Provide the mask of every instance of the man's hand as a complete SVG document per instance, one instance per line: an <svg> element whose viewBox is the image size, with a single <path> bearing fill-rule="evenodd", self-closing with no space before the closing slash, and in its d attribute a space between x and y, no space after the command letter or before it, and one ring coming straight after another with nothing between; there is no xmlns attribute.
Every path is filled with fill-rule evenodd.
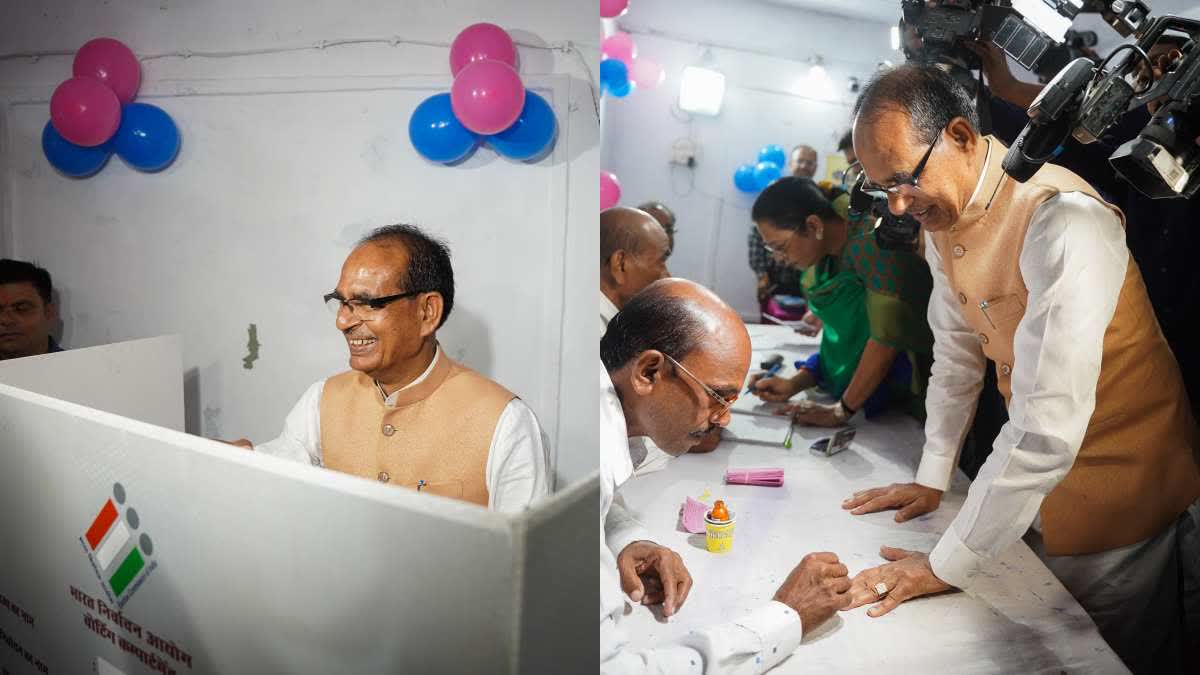
<svg viewBox="0 0 1200 675"><path fill-rule="evenodd" d="M692 579L680 556L672 550L649 541L636 541L626 546L618 555L617 564L623 590L631 600L645 605L662 604L664 616L674 615L685 601L692 586Z"/></svg>
<svg viewBox="0 0 1200 675"><path fill-rule="evenodd" d="M758 372L751 377L748 387L752 393L765 401L774 402L783 402L804 389L804 383L798 377L788 378L769 376L764 372ZM807 386L812 386L815 382Z"/></svg>
<svg viewBox="0 0 1200 675"><path fill-rule="evenodd" d="M846 566L840 563L836 555L828 552L808 554L792 571L777 591L773 599L789 606L799 614L803 631L808 634L834 615L838 610L847 608L850 598L848 591L852 588Z"/></svg>
<svg viewBox="0 0 1200 675"><path fill-rule="evenodd" d="M244 448L246 449L253 450L253 446L252 442L245 438L242 438L231 441L227 441L219 439L215 439L220 442L231 445Z"/></svg>
<svg viewBox="0 0 1200 675"><path fill-rule="evenodd" d="M860 515L890 509L900 509L895 517L895 522L903 522L936 510L940 504L942 491L915 483L898 483L885 487L859 491L842 503L842 509L852 509L852 515Z"/></svg>
<svg viewBox="0 0 1200 675"><path fill-rule="evenodd" d="M852 609L871 602L881 601L866 613L872 617L879 617L889 612L901 603L913 598L953 589L933 573L927 555L919 552L884 546L880 548L882 557L893 562L861 571L853 580L849 596L850 603L843 609ZM882 595L875 590L880 582L888 590Z"/></svg>
<svg viewBox="0 0 1200 675"><path fill-rule="evenodd" d="M791 416L794 422L804 425L823 427L837 427L846 425L848 418L841 416L838 404L822 404L809 401L804 401L797 404L783 406L774 414Z"/></svg>

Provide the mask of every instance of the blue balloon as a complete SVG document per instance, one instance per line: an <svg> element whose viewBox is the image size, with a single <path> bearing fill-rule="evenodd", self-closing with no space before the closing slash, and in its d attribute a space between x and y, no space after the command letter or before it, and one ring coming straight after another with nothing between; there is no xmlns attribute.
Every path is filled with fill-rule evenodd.
<svg viewBox="0 0 1200 675"><path fill-rule="evenodd" d="M758 155L758 162L770 162L782 167L786 165L787 159L786 153L783 147L775 144L770 144L761 148Z"/></svg>
<svg viewBox="0 0 1200 675"><path fill-rule="evenodd" d="M737 188L744 192L751 193L755 192L759 189L755 179L755 166L751 164L743 164L736 169L733 178L734 183Z"/></svg>
<svg viewBox="0 0 1200 675"><path fill-rule="evenodd" d="M635 88L633 81L626 81L624 84L618 87L609 88L609 93L613 96L619 98L623 98L629 95Z"/></svg>
<svg viewBox="0 0 1200 675"><path fill-rule="evenodd" d="M65 175L75 178L84 178L95 174L106 164L112 153L107 143L93 147L86 147L73 144L62 137L54 128L52 123L48 121L42 133L42 146L44 154L51 165Z"/></svg>
<svg viewBox="0 0 1200 675"><path fill-rule="evenodd" d="M155 172L166 168L177 156L180 146L179 130L169 115L160 108L151 104L136 102L125 105L122 109L121 123L111 142L112 147L123 160L135 169L146 172Z"/></svg>
<svg viewBox="0 0 1200 675"><path fill-rule="evenodd" d="M557 127L556 118L552 109L545 99L532 91L526 90L524 106L516 122L507 129L497 134L487 137L487 141L499 154L512 159L524 161L540 156L552 145Z"/></svg>
<svg viewBox="0 0 1200 675"><path fill-rule="evenodd" d="M478 145L479 137L460 123L454 114L451 105L451 97L449 93L440 93L425 99L413 112L409 121L409 132L410 140L419 154L431 161L441 163L454 163L467 157Z"/></svg>
<svg viewBox="0 0 1200 675"><path fill-rule="evenodd" d="M781 170L779 165L773 162L758 162L754 168L754 176L755 184L758 190L764 189L781 176Z"/></svg>
<svg viewBox="0 0 1200 675"><path fill-rule="evenodd" d="M627 95L628 91L619 95L614 92L624 90L629 84L628 69L624 63L616 59L603 59L600 64L600 79L602 92L607 91L615 95L622 96Z"/></svg>

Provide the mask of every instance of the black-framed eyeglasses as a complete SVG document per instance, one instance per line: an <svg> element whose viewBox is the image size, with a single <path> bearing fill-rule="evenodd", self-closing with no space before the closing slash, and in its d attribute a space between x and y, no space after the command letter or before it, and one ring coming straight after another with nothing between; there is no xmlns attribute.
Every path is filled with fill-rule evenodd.
<svg viewBox="0 0 1200 675"><path fill-rule="evenodd" d="M353 315L364 319L374 316L388 305L396 301L418 295L425 291L411 291L403 293L375 298L354 299L346 300L335 291L323 296L324 302L329 311L337 317L344 307L348 307Z"/></svg>
<svg viewBox="0 0 1200 675"><path fill-rule="evenodd" d="M893 185L885 187L865 180L861 190L870 196L880 199L887 199L890 194L911 197L920 190L918 182L919 177L925 168L933 150L943 134L939 131L932 143L928 147L918 164L907 178L899 181Z"/></svg>
<svg viewBox="0 0 1200 675"><path fill-rule="evenodd" d="M707 385L674 358L667 354L663 353L664 357L701 387L704 392L718 404L718 410L717 417L723 417L735 403L740 396L736 394L730 398L724 397Z"/></svg>

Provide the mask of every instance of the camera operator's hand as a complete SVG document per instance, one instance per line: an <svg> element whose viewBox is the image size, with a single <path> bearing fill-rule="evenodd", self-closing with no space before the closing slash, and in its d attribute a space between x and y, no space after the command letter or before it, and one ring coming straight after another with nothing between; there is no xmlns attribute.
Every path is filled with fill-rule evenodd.
<svg viewBox="0 0 1200 675"><path fill-rule="evenodd" d="M1015 77L1009 67L1007 56L998 46L987 40L964 42L966 48L979 56L989 89L997 97L1023 108L1028 108L1041 90L1041 85L1022 82Z"/></svg>

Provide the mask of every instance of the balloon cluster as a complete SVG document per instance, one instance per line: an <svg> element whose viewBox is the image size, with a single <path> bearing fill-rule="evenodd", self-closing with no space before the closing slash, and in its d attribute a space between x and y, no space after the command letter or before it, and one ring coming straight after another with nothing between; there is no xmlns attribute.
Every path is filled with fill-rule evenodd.
<svg viewBox="0 0 1200 675"><path fill-rule="evenodd" d="M557 128L556 118L550 105L540 95L526 89L516 69L517 53L512 39L504 29L489 23L478 23L465 28L453 41L450 51L450 67L455 79L449 93L440 93L426 99L414 111L409 121L409 137L417 152L430 161L446 164L456 163L466 158L485 140L502 156L521 161L535 159L545 154L553 144Z"/></svg>
<svg viewBox="0 0 1200 675"><path fill-rule="evenodd" d="M602 91L619 98L627 96L636 89L653 89L663 82L665 75L662 66L650 59L638 56L636 46L629 34L618 31L605 38L602 42L602 60L600 66L600 81Z"/></svg>
<svg viewBox="0 0 1200 675"><path fill-rule="evenodd" d="M601 171L600 176L600 206L601 210L605 210L614 206L618 203L621 193L620 184L616 176L609 172Z"/></svg>
<svg viewBox="0 0 1200 675"><path fill-rule="evenodd" d="M780 145L771 144L765 146L760 149L756 163L748 163L740 165L734 172L733 180L736 187L743 192L754 193L762 190L782 175L782 169L786 163L786 152Z"/></svg>
<svg viewBox="0 0 1200 675"><path fill-rule="evenodd" d="M50 103L50 119L43 130L42 147L47 160L59 171L68 176L80 178L93 175L103 168L114 151L134 169L149 172L162 170L173 161L180 147L180 135L175 123L165 111L150 104L133 102L141 82L140 64L131 50L121 42L110 38L96 38L79 48L73 62L73 76L60 84L53 93Z"/></svg>

